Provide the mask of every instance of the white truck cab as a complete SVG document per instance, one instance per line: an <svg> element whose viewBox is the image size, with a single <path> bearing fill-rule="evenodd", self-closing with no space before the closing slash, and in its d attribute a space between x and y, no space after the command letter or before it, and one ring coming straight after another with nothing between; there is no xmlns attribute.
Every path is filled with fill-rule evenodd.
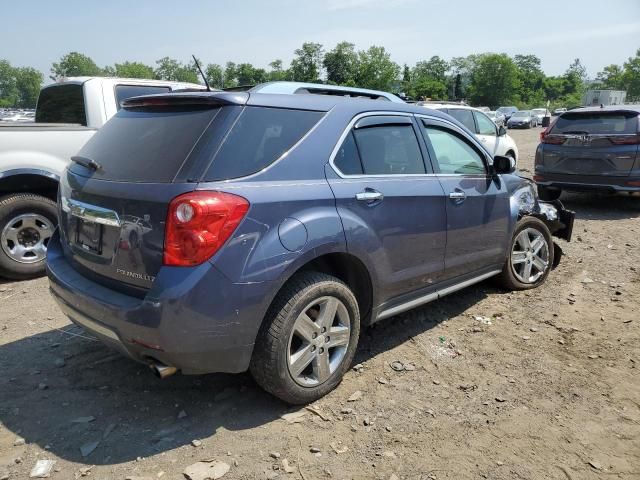
<svg viewBox="0 0 640 480"><path fill-rule="evenodd" d="M203 85L168 81L118 78L90 77L74 77L46 86L41 90L36 109L35 122L15 122L0 125L0 275L12 279L23 279L41 275L44 271L47 243L57 224L55 204L59 177L71 159L97 130L116 114L122 101L130 97L186 89L204 89Z"/></svg>

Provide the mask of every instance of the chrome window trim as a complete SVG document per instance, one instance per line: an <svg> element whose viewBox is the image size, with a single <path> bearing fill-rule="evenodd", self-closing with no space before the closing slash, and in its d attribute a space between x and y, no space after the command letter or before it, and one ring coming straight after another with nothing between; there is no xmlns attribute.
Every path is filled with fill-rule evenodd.
<svg viewBox="0 0 640 480"><path fill-rule="evenodd" d="M485 179L489 176L488 172L484 174L443 174L435 173L413 174L384 175L378 174L370 175L364 174L350 175L342 173L339 168L335 165L335 158L346 137L352 130L356 122L364 117L373 116L397 116L421 118L429 120L435 120L447 124L447 126L453 127L458 131L460 130L455 124L445 119L417 113L389 111L373 111L358 114L351 120L340 136L329 157L329 164L334 172L342 179L380 179L395 180L403 178L454 177L476 178ZM472 139L474 145L478 145L482 151L485 151L483 147L478 144L475 139ZM487 157L487 166L493 165L491 160ZM469 136L460 131L468 140Z"/></svg>

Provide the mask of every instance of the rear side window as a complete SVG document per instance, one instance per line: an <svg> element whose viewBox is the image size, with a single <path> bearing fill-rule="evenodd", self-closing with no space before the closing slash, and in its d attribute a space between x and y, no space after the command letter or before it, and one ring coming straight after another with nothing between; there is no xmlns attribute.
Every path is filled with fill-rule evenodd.
<svg viewBox="0 0 640 480"><path fill-rule="evenodd" d="M60 123L77 124L87 126L86 118L83 85L68 84L66 85L58 85L49 87L42 90L38 99L35 122L52 123Z"/></svg>
<svg viewBox="0 0 640 480"><path fill-rule="evenodd" d="M555 134L634 134L638 132L638 125L637 114L632 112L626 113L617 112L605 113L606 112L580 113L566 113L559 117L555 123L550 133Z"/></svg>
<svg viewBox="0 0 640 480"><path fill-rule="evenodd" d="M352 132L350 132L345 139L342 145L335 156L334 164L344 175L356 175L363 174L363 169Z"/></svg>
<svg viewBox="0 0 640 480"><path fill-rule="evenodd" d="M211 181L242 177L258 172L268 166L280 157L300 140L323 116L323 112L259 107L246 107L232 128L214 159L210 168L205 177L206 181Z"/></svg>
<svg viewBox="0 0 640 480"><path fill-rule="evenodd" d="M473 115L471 110L461 109L449 109L447 113L453 117L461 123L472 132L475 133L476 129L475 124L473 119Z"/></svg>
<svg viewBox="0 0 640 480"><path fill-rule="evenodd" d="M115 92L117 109L121 109L121 103L128 98L145 95L169 93L170 89L169 87L160 86L138 85L117 85L115 88Z"/></svg>
<svg viewBox="0 0 640 480"><path fill-rule="evenodd" d="M220 109L149 111L134 111L122 109L97 132L80 151L79 155L92 159L101 165L100 169L92 173L92 178L118 181L160 183L171 182L182 166L201 135ZM81 174L87 171L82 167L72 163L72 170Z"/></svg>
<svg viewBox="0 0 640 480"><path fill-rule="evenodd" d="M388 175L425 174L425 167L415 133L411 125L386 125L359 129L354 130L354 134L365 175Z"/></svg>

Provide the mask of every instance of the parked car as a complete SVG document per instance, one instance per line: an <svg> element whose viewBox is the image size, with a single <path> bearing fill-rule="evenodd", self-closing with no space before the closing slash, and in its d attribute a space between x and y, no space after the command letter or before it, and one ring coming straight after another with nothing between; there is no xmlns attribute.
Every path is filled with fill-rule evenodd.
<svg viewBox="0 0 640 480"><path fill-rule="evenodd" d="M536 108L531 110L532 116L533 114L536 118L537 125L541 125L543 124L543 120L546 116L550 116L549 111L545 108Z"/></svg>
<svg viewBox="0 0 640 480"><path fill-rule="evenodd" d="M552 115L555 116L559 115L563 113L567 112L567 108L556 108L555 110L554 108Z"/></svg>
<svg viewBox="0 0 640 480"><path fill-rule="evenodd" d="M0 275L12 279L25 279L44 274L44 267L47 245L56 225L55 201L59 178L70 159L99 128L120 109L120 102L132 96L187 88L204 89L201 85L151 80L89 77L76 77L44 87L40 93L35 114L35 123L32 117L25 122L0 122ZM29 112L21 112L21 118L28 116Z"/></svg>
<svg viewBox="0 0 640 480"><path fill-rule="evenodd" d="M506 121L504 116L501 112L493 111L484 112L498 127L503 126L507 127L506 126Z"/></svg>
<svg viewBox="0 0 640 480"><path fill-rule="evenodd" d="M491 111L490 107L485 106L481 106L479 107L475 107L479 110L485 113L489 113L487 112Z"/></svg>
<svg viewBox="0 0 640 480"><path fill-rule="evenodd" d="M570 240L573 215L558 204L539 202L532 182L513 174L513 159L492 156L468 130L448 115L409 104L326 95L207 92L168 94L134 98L88 141L65 171L60 182L59 227L49 242L47 267L52 295L71 320L138 361L149 364L160 377L174 373L241 372L249 369L260 386L288 403L310 403L338 385L354 356L362 327L495 276L509 289L530 289L543 283L560 257L551 235ZM137 241L120 248L121 230L137 233ZM140 226L126 228L130 218Z"/></svg>
<svg viewBox="0 0 640 480"><path fill-rule="evenodd" d="M531 128L537 126L537 119L535 115L531 111L527 110L521 110L514 113L511 117L507 122L508 128Z"/></svg>
<svg viewBox="0 0 640 480"><path fill-rule="evenodd" d="M535 178L541 198L552 200L559 198L563 190L584 191L640 192L640 106L621 106L581 108L561 114L545 133L537 149L535 159Z"/></svg>
<svg viewBox="0 0 640 480"><path fill-rule="evenodd" d="M496 111L502 113L505 117L506 122L510 119L514 112L518 111L518 108L514 106L504 106L498 108Z"/></svg>
<svg viewBox="0 0 640 480"><path fill-rule="evenodd" d="M481 141L483 145L491 155L507 156L513 159L516 164L518 159L518 150L515 142L507 133L505 127L498 127L491 118L484 113L477 109L466 105L446 103L433 103L435 102L423 103L419 102L418 105L424 106L428 108L435 109L450 115L462 124Z"/></svg>

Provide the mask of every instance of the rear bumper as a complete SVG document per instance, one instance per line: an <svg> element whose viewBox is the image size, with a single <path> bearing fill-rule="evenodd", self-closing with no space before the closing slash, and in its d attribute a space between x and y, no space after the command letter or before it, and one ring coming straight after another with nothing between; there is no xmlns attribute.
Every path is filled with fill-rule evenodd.
<svg viewBox="0 0 640 480"><path fill-rule="evenodd" d="M546 187L572 191L598 191L621 192L640 192L640 177L634 176L621 176L617 177L609 176L577 175L541 173L536 172L536 184ZM637 184L633 185L629 182Z"/></svg>
<svg viewBox="0 0 640 480"><path fill-rule="evenodd" d="M143 363L155 361L174 367L187 374L194 374L218 372L239 373L248 369L256 335L271 298L272 285L268 282L248 284L234 284L207 262L195 268L163 267L157 276L154 285L143 299L122 294L90 280L78 273L62 253L59 237L57 231L49 242L47 268L51 293L63 312L75 323L89 331L106 344Z"/></svg>

